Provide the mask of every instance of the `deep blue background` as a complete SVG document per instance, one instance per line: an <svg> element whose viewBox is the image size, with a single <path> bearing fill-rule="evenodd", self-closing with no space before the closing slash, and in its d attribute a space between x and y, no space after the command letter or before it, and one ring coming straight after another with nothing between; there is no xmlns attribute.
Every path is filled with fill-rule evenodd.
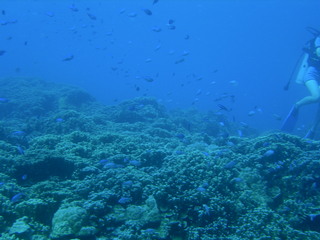
<svg viewBox="0 0 320 240"><path fill-rule="evenodd" d="M320 0L290 0L286 1L274 0L247 1L243 0L204 1L186 0L161 0L156 4L152 4L153 0L121 1L27 1L1 0L0 29L0 50L7 51L0 58L0 77L33 77L80 86L90 92L100 101L107 104L115 104L120 101L143 95L155 97L170 108L195 108L203 111L218 110L217 104L221 103L232 110L229 115L239 121L245 122L256 128L271 130L279 128L281 122L275 119L273 113L284 117L293 103L307 93L305 87L293 83L289 91L283 91L283 87L289 77L304 44L313 36L304 29L308 26L320 28ZM309 125L315 110L313 105L302 110L302 119L299 125ZM229 98L219 102L213 101L224 93L235 95L235 103L231 102ZM169 18L174 20L175 30L169 30L168 25ZM249 118L248 112L256 108L262 109ZM149 8L153 13L150 17L142 9ZM75 57L70 61L62 61L70 55ZM96 16L96 20L89 19L88 13ZM69 8L73 4L79 11L73 11ZM146 76L153 78L153 82L145 81ZM160 32L153 31L154 27L162 28ZM11 24L3 23L14 20L18 22ZM185 62L176 64L183 57ZM187 52L188 56L181 56Z"/></svg>

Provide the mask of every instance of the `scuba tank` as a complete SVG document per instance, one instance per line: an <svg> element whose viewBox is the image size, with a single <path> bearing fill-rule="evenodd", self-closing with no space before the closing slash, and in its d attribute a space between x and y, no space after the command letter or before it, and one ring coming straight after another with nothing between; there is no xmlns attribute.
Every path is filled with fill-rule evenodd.
<svg viewBox="0 0 320 240"><path fill-rule="evenodd" d="M291 83L291 80L294 79L296 83L303 84L303 79L305 74L308 67L309 66L313 66L319 69L320 69L320 59L316 54L316 49L315 42L316 38L320 36L320 31L316 29L311 27L306 27L307 31L311 33L314 37L305 44L309 46L302 49L303 50L295 64L288 81L284 87L284 90L288 90Z"/></svg>

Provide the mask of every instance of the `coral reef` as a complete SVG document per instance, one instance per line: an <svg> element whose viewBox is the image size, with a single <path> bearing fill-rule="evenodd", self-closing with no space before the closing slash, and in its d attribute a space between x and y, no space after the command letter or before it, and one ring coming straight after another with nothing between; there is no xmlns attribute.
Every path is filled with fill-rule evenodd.
<svg viewBox="0 0 320 240"><path fill-rule="evenodd" d="M316 224L320 217L320 143L277 132L259 136L255 131L246 126L244 137L236 136L236 131L243 127L233 123L223 126L219 124L221 117L212 113L204 114L190 110L169 112L153 98L139 98L126 101L115 106L105 106L95 101L88 93L73 87L49 83L35 79L2 79L1 83L0 96L9 100L0 104L0 154L0 230L2 239L29 239L33 240L52 239L133 239L161 239L165 240L192 239L320 239L320 226Z"/></svg>

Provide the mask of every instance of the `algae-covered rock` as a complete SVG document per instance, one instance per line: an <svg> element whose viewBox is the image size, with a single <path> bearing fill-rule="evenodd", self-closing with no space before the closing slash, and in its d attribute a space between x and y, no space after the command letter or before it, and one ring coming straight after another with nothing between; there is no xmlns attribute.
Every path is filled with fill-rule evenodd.
<svg viewBox="0 0 320 240"><path fill-rule="evenodd" d="M86 210L82 208L78 207L69 207L65 208L61 208L55 213L53 218L52 221L52 228L51 237L54 239L58 239L64 237L69 237L78 236L80 233L82 228L87 222L88 218L88 214Z"/></svg>
<svg viewBox="0 0 320 240"><path fill-rule="evenodd" d="M18 236L19 237L26 238L31 236L32 232L32 230L29 224L28 223L28 219L27 217L23 217L21 218L16 220L9 230L9 234Z"/></svg>

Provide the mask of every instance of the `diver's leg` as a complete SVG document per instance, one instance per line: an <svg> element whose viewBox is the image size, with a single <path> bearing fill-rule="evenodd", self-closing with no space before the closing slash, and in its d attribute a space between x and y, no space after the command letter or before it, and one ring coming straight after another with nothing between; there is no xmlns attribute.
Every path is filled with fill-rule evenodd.
<svg viewBox="0 0 320 240"><path fill-rule="evenodd" d="M319 101L320 97L320 93L319 86L318 82L315 80L309 80L305 82L305 85L310 93L310 96L307 96L300 100L292 107L281 128L282 131L290 133L293 131L296 124L298 120L299 110L301 106Z"/></svg>
<svg viewBox="0 0 320 240"><path fill-rule="evenodd" d="M304 105L306 105L312 103L318 102L320 99L320 94L319 85L317 81L315 80L310 80L306 82L305 81L305 86L306 86L310 93L310 96L307 96L298 101L295 105L295 106L297 109Z"/></svg>
<svg viewBox="0 0 320 240"><path fill-rule="evenodd" d="M319 101L318 106L317 112L316 114L313 125L312 126L307 133L305 137L306 138L314 139L315 135L315 134L320 123L320 103ZM320 90L320 87L319 88Z"/></svg>

